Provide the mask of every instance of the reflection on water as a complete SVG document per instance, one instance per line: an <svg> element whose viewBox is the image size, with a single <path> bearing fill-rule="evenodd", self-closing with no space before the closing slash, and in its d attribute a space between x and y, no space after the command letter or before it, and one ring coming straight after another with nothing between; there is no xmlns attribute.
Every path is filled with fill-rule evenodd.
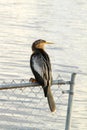
<svg viewBox="0 0 87 130"><path fill-rule="evenodd" d="M25 0L19 1L15 0L9 0L9 2L5 0L1 0L0 3L0 79L21 79L25 78L29 79L32 74L30 69L29 60L31 53L31 45L34 40L41 38L50 41L54 42L55 44L49 47L47 45L47 50L51 58L53 71L53 76L54 74L56 78L58 74L59 73L55 71L58 70L74 72L82 72L87 73L87 61L86 63L87 57L86 51L87 45L87 1L85 0L84 1L78 0L74 1L64 0L65 1L56 0L52 1L48 0L48 1L44 0L40 1L32 0L31 1ZM87 109L86 111L87 105L87 95L86 87L87 81L86 76L81 75L77 75L76 82L75 95L74 104L72 129L75 130L79 130L86 129Z"/></svg>

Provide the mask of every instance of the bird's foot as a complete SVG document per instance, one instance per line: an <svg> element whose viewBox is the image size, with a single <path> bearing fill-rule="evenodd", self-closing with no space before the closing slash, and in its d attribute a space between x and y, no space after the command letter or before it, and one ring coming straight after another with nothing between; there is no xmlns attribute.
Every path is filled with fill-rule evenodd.
<svg viewBox="0 0 87 130"><path fill-rule="evenodd" d="M32 78L31 79L30 77L29 82L36 83L37 82L36 79Z"/></svg>

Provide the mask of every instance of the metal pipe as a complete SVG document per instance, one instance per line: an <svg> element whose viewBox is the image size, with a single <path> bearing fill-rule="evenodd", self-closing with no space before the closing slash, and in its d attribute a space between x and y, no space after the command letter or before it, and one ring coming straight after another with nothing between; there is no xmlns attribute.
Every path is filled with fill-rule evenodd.
<svg viewBox="0 0 87 130"><path fill-rule="evenodd" d="M66 123L65 130L70 130L71 124L71 117L72 107L73 101L74 89L74 85L76 73L72 73L71 78L70 89L69 93L68 102L67 112Z"/></svg>
<svg viewBox="0 0 87 130"><path fill-rule="evenodd" d="M7 83L9 84L5 83L5 85L3 82L0 86L0 90L9 89L19 88L30 87L36 87L41 86L37 83L28 82L24 82L18 83L13 82L11 83ZM52 85L59 85L70 84L70 81L58 80L53 80Z"/></svg>

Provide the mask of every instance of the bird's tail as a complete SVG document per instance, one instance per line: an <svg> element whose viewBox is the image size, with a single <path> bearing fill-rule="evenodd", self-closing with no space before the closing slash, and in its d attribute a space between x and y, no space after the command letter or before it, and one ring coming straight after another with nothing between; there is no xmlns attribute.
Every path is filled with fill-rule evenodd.
<svg viewBox="0 0 87 130"><path fill-rule="evenodd" d="M48 87L47 98L50 110L52 111L50 112L55 112L56 111L56 107L55 103L52 92L51 93L51 89L52 88Z"/></svg>

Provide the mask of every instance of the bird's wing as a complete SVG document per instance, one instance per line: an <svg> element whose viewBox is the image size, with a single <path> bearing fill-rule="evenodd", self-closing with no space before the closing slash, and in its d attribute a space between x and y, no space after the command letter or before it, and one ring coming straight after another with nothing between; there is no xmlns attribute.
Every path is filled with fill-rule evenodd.
<svg viewBox="0 0 87 130"><path fill-rule="evenodd" d="M33 72L33 74L34 74L37 81L42 85L46 86L49 79L49 72L48 63L46 62L48 62L46 58L40 53L36 55L32 55L31 58L30 63L31 61L31 68Z"/></svg>

